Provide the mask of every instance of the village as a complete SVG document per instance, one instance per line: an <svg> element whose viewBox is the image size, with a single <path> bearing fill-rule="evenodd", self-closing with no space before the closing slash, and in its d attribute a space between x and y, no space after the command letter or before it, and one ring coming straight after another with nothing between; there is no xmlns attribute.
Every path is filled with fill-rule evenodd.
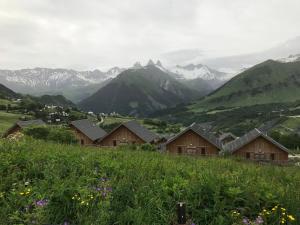
<svg viewBox="0 0 300 225"><path fill-rule="evenodd" d="M290 153L288 149L273 139L264 132L256 128L250 131L241 137L236 137L233 133L211 132L208 128L201 124L194 123L169 136L157 134L141 124L136 120L130 120L122 123L114 127L108 132L103 129L94 122L89 119L82 119L72 121L67 124L74 135L79 145L84 146L92 146L98 148L115 148L126 145L148 145L157 151L180 155L209 156L226 156L231 155L236 157L259 162L266 162L283 164L288 162ZM34 119L36 120L18 121L3 134L3 138L9 138L18 134L28 127L41 126L50 126L40 119Z"/></svg>

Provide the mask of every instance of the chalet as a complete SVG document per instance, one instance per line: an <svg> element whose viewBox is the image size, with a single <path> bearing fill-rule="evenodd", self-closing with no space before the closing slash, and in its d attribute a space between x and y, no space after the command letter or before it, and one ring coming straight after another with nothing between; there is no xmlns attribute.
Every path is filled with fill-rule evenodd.
<svg viewBox="0 0 300 225"><path fill-rule="evenodd" d="M81 145L95 145L97 140L101 139L103 137L107 134L104 130L99 127L98 126L87 119L84 119L80 120L73 121L70 123L70 127L74 132L76 138Z"/></svg>
<svg viewBox="0 0 300 225"><path fill-rule="evenodd" d="M132 144L142 144L147 143L154 144L159 138L158 136L139 124L138 122L134 121L131 121L123 123L114 129L100 140L98 142L100 146L109 146L113 147L121 145Z"/></svg>
<svg viewBox="0 0 300 225"><path fill-rule="evenodd" d="M261 161L266 161L283 162L288 160L288 153L289 155L288 149L268 136L264 133L258 129L254 129L246 134L240 138L236 139L235 141L231 142L224 146L224 151L236 156L252 160Z"/></svg>
<svg viewBox="0 0 300 225"><path fill-rule="evenodd" d="M230 142L234 141L237 137L233 134L229 132L230 133L222 133L219 137L219 141L221 142L222 146L228 144Z"/></svg>
<svg viewBox="0 0 300 225"><path fill-rule="evenodd" d="M221 149L221 145L218 139L210 132L198 124L194 123L178 134L173 137L167 141L165 145L165 149L167 152L179 154L188 154L208 156L218 155Z"/></svg>
<svg viewBox="0 0 300 225"><path fill-rule="evenodd" d="M38 120L34 120L20 121L16 122L13 126L6 131L3 135L4 138L9 137L7 136L12 135L19 132L23 129L27 127L34 126L41 126L46 125L45 122L40 119L36 119Z"/></svg>

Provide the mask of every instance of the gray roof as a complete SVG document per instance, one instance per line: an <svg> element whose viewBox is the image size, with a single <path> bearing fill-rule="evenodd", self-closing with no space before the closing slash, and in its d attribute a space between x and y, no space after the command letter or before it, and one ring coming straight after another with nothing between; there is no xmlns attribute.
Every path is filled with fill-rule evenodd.
<svg viewBox="0 0 300 225"><path fill-rule="evenodd" d="M142 126L136 121L132 120L134 121L130 121L123 123L114 129L108 134L104 137L103 137L104 139L107 135L108 136L120 127L123 126L124 126L128 129L135 134L144 141L148 143L149 143L160 137L154 133L150 131L146 128Z"/></svg>
<svg viewBox="0 0 300 225"><path fill-rule="evenodd" d="M258 129L256 128L251 131L247 133L243 136L229 143L224 146L225 151L231 152L232 153L238 150L242 147L259 137L262 137L269 141L284 151L289 152L288 149L261 131Z"/></svg>
<svg viewBox="0 0 300 225"><path fill-rule="evenodd" d="M43 120L39 119L36 119L36 120L18 121L3 134L2 137L7 137L11 131L17 127L23 128L31 126L46 125L46 124Z"/></svg>
<svg viewBox="0 0 300 225"><path fill-rule="evenodd" d="M17 125L22 128L30 126L46 125L46 124L43 120L39 119L35 120L21 121L16 122L16 126Z"/></svg>
<svg viewBox="0 0 300 225"><path fill-rule="evenodd" d="M199 124L194 123L188 127L184 130L173 137L166 142L166 145L172 142L179 137L188 131L191 130L209 142L216 147L221 150L221 144L218 138L212 133L208 130L204 128Z"/></svg>
<svg viewBox="0 0 300 225"><path fill-rule="evenodd" d="M93 141L94 141L101 138L107 134L105 131L98 126L87 119L84 119L80 120L72 121L71 124L72 125L85 135L90 139Z"/></svg>
<svg viewBox="0 0 300 225"><path fill-rule="evenodd" d="M128 129L134 133L139 137L146 142L151 142L160 137L154 133L150 131L146 128L145 127L140 125L138 122L133 120L134 121L129 121L122 124L123 125L128 128Z"/></svg>
<svg viewBox="0 0 300 225"><path fill-rule="evenodd" d="M224 133L219 136L219 140L221 141L226 138L229 137L231 137L235 139L238 137L236 136L230 132L227 133Z"/></svg>

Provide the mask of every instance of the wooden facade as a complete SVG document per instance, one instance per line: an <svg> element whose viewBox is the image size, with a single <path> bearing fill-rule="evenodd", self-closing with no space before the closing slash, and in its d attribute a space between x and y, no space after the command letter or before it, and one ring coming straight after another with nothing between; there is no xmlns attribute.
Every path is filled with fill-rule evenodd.
<svg viewBox="0 0 300 225"><path fill-rule="evenodd" d="M180 135L178 137L166 144L166 151L171 153L182 154L189 154L196 155L211 156L218 155L220 149L208 141L200 135L195 132L191 130L187 130L187 131Z"/></svg>
<svg viewBox="0 0 300 225"><path fill-rule="evenodd" d="M121 125L116 129L99 141L99 145L102 146L114 147L122 145L133 144L143 144L146 142L143 140L133 132L123 125Z"/></svg>
<svg viewBox="0 0 300 225"><path fill-rule="evenodd" d="M95 144L93 140L92 140L78 129L75 127L71 125L70 127L73 132L75 137L80 145L93 145Z"/></svg>
<svg viewBox="0 0 300 225"><path fill-rule="evenodd" d="M247 144L243 146L237 150L233 152L233 155L243 158L251 160L264 161L272 161L276 162L287 161L288 159L288 152L286 152L270 141L261 136L258 137Z"/></svg>

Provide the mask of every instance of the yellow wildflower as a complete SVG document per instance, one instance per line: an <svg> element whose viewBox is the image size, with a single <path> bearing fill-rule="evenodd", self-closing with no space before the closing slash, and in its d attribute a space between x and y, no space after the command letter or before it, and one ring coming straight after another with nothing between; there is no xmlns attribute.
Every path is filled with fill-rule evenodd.
<svg viewBox="0 0 300 225"><path fill-rule="evenodd" d="M295 221L295 219L292 215L288 215L288 219L291 221Z"/></svg>
<svg viewBox="0 0 300 225"><path fill-rule="evenodd" d="M24 194L24 192L20 192L20 195L23 196Z"/></svg>

